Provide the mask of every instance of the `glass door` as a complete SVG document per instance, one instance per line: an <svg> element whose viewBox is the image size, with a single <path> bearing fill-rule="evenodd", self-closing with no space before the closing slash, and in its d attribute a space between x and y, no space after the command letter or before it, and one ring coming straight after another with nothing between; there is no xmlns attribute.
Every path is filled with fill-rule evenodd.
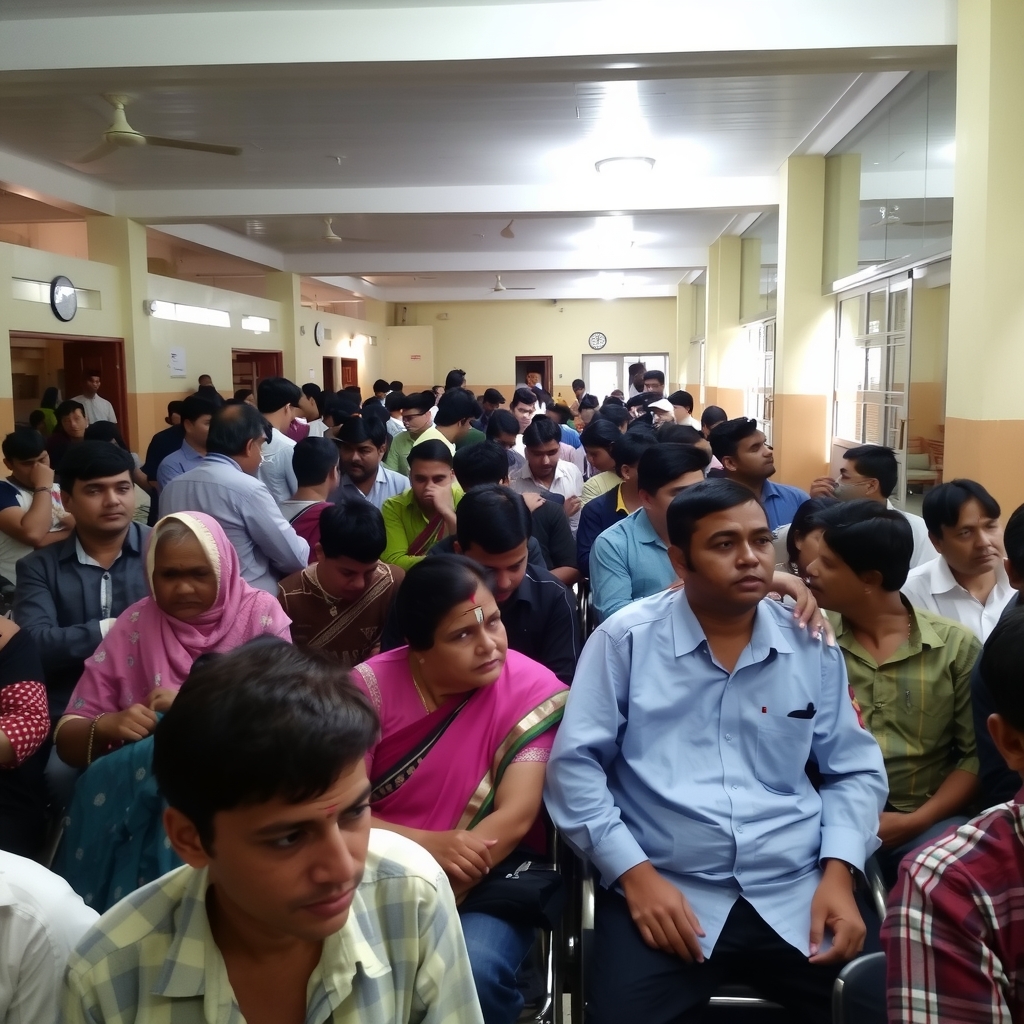
<svg viewBox="0 0 1024 1024"><path fill-rule="evenodd" d="M745 416L756 419L759 427L765 435L768 444L772 445L772 426L774 401L775 355L775 335L776 323L775 318L746 325L747 341L749 347L750 365L753 371L746 389Z"/></svg>
<svg viewBox="0 0 1024 1024"><path fill-rule="evenodd" d="M640 362L644 363L647 370L659 370L665 374L667 389L669 378L669 362L667 353L638 353L634 354L617 354L583 355L582 378L586 383L588 393L593 394L603 401L613 390L621 390L628 399L629 379L628 369L630 365Z"/></svg>

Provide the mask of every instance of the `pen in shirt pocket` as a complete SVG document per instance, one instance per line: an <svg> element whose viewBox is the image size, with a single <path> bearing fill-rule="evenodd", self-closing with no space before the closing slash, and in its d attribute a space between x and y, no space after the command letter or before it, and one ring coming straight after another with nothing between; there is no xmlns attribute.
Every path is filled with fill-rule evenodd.
<svg viewBox="0 0 1024 1024"><path fill-rule="evenodd" d="M908 688L905 692L905 698L907 710L911 708L911 693Z"/></svg>

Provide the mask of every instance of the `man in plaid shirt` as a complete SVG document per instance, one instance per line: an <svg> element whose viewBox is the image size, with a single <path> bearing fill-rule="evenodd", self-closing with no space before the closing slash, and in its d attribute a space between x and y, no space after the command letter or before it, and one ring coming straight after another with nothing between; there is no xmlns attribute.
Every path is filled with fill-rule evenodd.
<svg viewBox="0 0 1024 1024"><path fill-rule="evenodd" d="M1024 957L1024 825L1020 791L1014 799L993 808L903 861L881 935L887 955L888 1019L905 1024L990 1024L1024 1020L1021 967ZM1024 767L1024 608L1005 615L987 640L981 660L982 675L995 708L987 723L992 740L1009 767L1020 774Z"/></svg>

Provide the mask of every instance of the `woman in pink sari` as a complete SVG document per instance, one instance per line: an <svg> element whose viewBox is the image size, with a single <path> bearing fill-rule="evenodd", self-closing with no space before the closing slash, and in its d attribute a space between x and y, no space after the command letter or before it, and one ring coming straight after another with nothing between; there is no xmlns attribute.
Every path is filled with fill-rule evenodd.
<svg viewBox="0 0 1024 1024"><path fill-rule="evenodd" d="M410 568L397 595L395 613L408 645L371 658L353 671L354 681L368 694L381 719L381 736L368 758L374 826L399 832L424 846L440 863L460 899L484 879L488 871L526 842L543 851L543 832L533 838L541 807L546 764L568 689L545 667L509 649L500 613L480 568L464 557L444 555L429 558ZM476 911L462 913L462 922L485 1024L512 1024L524 1003L515 985L516 972L534 940L534 929Z"/></svg>
<svg viewBox="0 0 1024 1024"><path fill-rule="evenodd" d="M146 738L155 727L158 712L166 711L198 656L231 650L264 633L290 640L290 622L274 596L250 586L241 577L238 555L216 520L199 512L183 512L166 516L152 529L146 553L146 568L151 595L131 605L118 617L90 660L73 692L66 713L57 724L54 735L58 755L68 764L79 768L121 744Z"/></svg>

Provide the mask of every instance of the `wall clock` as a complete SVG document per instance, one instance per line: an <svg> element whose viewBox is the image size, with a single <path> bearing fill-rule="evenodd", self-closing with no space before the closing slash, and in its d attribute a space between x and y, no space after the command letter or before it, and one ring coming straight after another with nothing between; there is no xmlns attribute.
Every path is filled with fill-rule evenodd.
<svg viewBox="0 0 1024 1024"><path fill-rule="evenodd" d="M315 343L318 347L322 346L325 336L325 330L322 322L317 322L314 327L314 339Z"/></svg>
<svg viewBox="0 0 1024 1024"><path fill-rule="evenodd" d="M588 342L590 347L594 350L601 350L607 345L607 337L603 332L597 331L590 335Z"/></svg>
<svg viewBox="0 0 1024 1024"><path fill-rule="evenodd" d="M58 319L64 322L70 322L76 314L78 306L77 294L74 286L70 279L65 276L57 276L50 282L50 302L51 310Z"/></svg>

